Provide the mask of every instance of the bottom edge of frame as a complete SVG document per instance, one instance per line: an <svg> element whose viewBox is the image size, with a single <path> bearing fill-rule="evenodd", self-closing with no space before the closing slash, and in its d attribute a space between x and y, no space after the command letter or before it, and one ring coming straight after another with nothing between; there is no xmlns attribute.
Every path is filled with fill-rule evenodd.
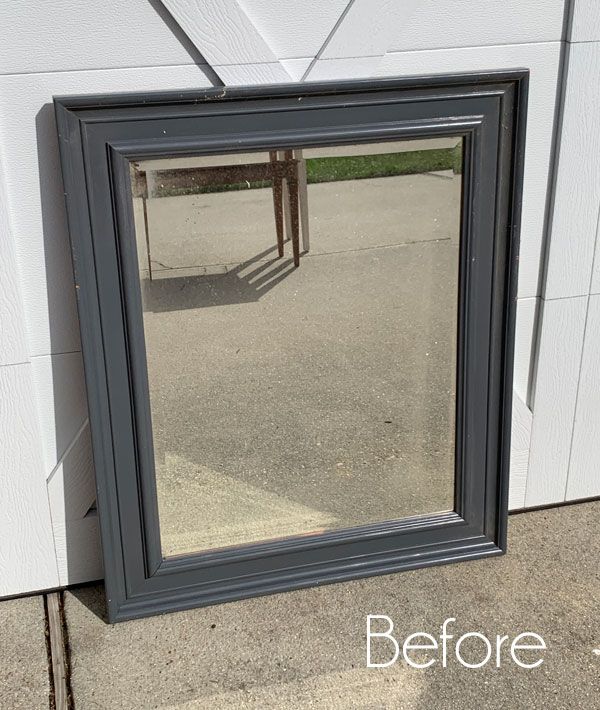
<svg viewBox="0 0 600 710"><path fill-rule="evenodd" d="M118 605L114 603L108 611L108 623L114 623L168 613L286 592L378 576L458 562L473 560L505 554L505 550L486 538L485 541L452 550L444 550L425 559L411 558L392 561L381 561L369 566L359 566L352 564L337 565L319 573L308 573L291 581L278 575L265 575L258 581L243 586L237 585L229 589L193 589L170 590L126 599Z"/></svg>

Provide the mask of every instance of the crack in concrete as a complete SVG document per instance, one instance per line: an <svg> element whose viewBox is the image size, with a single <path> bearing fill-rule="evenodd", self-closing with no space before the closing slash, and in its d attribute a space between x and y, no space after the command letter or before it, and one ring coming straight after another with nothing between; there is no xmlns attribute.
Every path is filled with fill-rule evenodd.
<svg viewBox="0 0 600 710"><path fill-rule="evenodd" d="M64 593L60 591L44 594L45 630L46 646L48 657L49 687L49 710L71 710L75 708L71 685L70 649L66 619L64 609Z"/></svg>
<svg viewBox="0 0 600 710"><path fill-rule="evenodd" d="M49 706L50 710L56 710L55 699L54 680L52 656L51 648L50 633L48 612L47 595L43 594L44 618L44 631L48 668L49 696Z"/></svg>

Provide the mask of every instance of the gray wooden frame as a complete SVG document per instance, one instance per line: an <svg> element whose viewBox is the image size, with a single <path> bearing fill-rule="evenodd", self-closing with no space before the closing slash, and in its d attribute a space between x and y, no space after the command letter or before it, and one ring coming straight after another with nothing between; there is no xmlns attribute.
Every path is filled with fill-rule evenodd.
<svg viewBox="0 0 600 710"><path fill-rule="evenodd" d="M528 71L518 70L476 74L177 92L55 98L66 199L75 273L96 475L109 618L111 622L273 592L454 561L500 554L506 549L506 537L517 253L520 216ZM457 369L455 511L327 532L315 537L292 538L164 559L161 553L140 290L133 222L129 162L165 156L270 150L436 136L463 136L464 142Z"/></svg>

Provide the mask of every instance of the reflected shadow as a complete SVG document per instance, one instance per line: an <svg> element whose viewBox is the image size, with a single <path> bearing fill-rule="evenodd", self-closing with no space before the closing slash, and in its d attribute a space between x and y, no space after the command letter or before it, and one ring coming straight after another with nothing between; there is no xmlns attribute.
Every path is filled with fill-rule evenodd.
<svg viewBox="0 0 600 710"><path fill-rule="evenodd" d="M269 258L270 254L278 250L275 246L257 254L250 259L232 266L221 265L222 273L206 273L210 267L199 267L204 273L190 276L160 276L151 281L147 278L141 281L143 308L146 312L165 312L255 302L295 271L292 258L285 259L277 257ZM177 272L174 268L170 273Z"/></svg>

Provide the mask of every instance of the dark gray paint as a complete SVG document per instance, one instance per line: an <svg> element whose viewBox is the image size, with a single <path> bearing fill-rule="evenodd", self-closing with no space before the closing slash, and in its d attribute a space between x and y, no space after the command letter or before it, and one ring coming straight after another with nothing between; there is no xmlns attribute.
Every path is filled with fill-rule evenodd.
<svg viewBox="0 0 600 710"><path fill-rule="evenodd" d="M104 556L109 617L112 622L163 612L358 577L502 553L506 547L506 532L518 231L520 212L528 71L515 71L478 74L110 96L57 97L55 101L77 289ZM139 281L128 170L128 160L190 153L210 153L350 143L461 134L465 139L459 301L455 511L324 533L318 537L289 539L166 559L161 556Z"/></svg>

